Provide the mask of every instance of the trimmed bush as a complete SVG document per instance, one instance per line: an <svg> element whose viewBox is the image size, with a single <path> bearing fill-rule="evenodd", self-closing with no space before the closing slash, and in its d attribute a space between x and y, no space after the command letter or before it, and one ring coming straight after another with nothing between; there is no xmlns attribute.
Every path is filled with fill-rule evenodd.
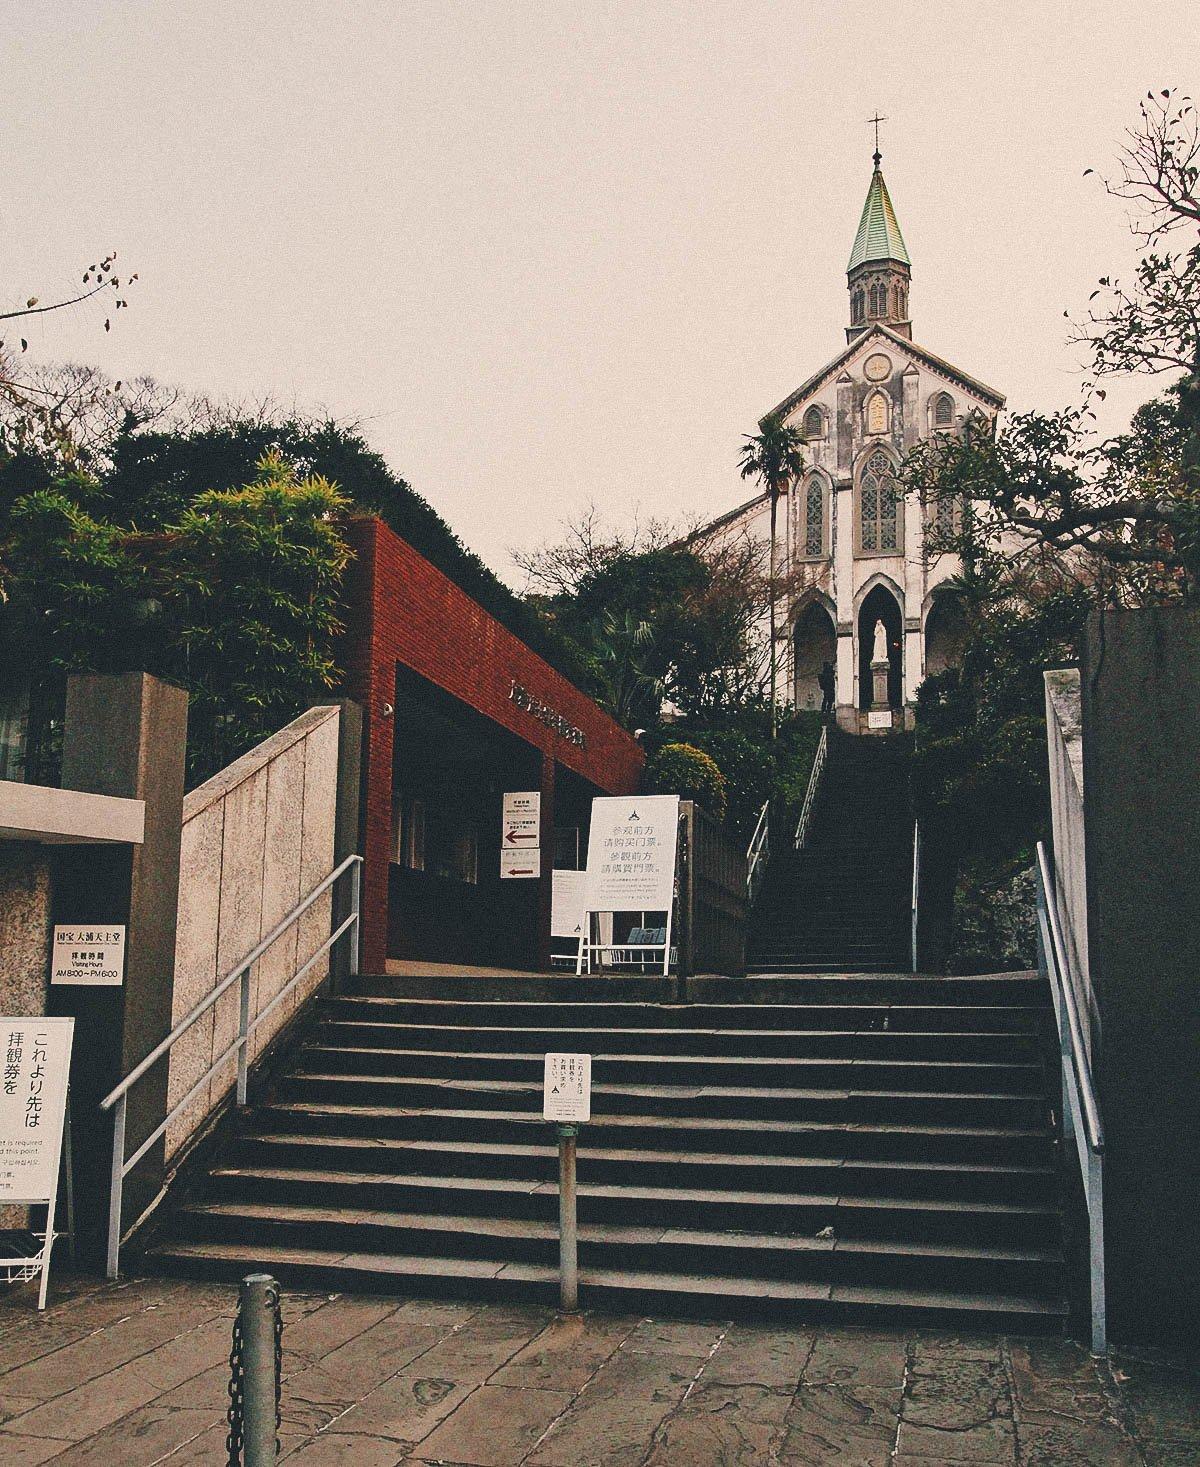
<svg viewBox="0 0 1200 1467"><path fill-rule="evenodd" d="M683 799L692 799L718 820L723 821L726 813L726 780L714 759L698 748L685 743L676 742L664 745L648 760L645 773L646 792L677 794Z"/></svg>

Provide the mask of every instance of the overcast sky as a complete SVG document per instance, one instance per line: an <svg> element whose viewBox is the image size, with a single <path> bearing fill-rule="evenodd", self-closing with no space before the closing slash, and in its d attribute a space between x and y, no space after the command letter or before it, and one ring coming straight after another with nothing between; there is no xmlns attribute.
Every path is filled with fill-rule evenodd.
<svg viewBox="0 0 1200 1467"><path fill-rule="evenodd" d="M148 2L7 0L2 36L7 141L0 180L0 298L11 305L67 288L109 247L142 278L107 336L92 312L22 327L38 357L87 358L126 378L141 371L212 394L260 394L362 421L367 437L493 567L511 578L508 547L535 544L590 499L623 523L635 515L718 514L745 495L735 465L741 434L845 342L845 266L871 171L871 112L882 111L884 170L914 265L911 301L916 340L1008 394L1010 407L1053 406L1073 396L1080 358L1065 342L1064 308L1079 310L1100 273L1127 271L1135 256L1122 213L1082 169L1107 165L1146 88L1193 84L1199 55L1196 0L875 0L731 0L538 0ZM1113 413L1126 413L1153 389L1143 380L1112 394Z"/></svg>

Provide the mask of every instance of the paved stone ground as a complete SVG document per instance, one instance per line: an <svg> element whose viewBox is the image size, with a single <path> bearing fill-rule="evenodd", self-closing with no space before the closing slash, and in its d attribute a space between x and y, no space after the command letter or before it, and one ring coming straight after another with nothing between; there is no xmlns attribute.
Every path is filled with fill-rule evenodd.
<svg viewBox="0 0 1200 1467"><path fill-rule="evenodd" d="M295 1467L415 1467L428 1462L490 1467L711 1467L775 1464L779 1467L945 1467L950 1464L1182 1467L1200 1463L1200 1374L1169 1362L1123 1357L1100 1367L1067 1342L829 1329L785 1329L605 1316L556 1317L548 1310L477 1304L294 1294L285 1299L282 1453ZM55 1280L52 1308L37 1316L27 1288L0 1295L0 1462L7 1467L142 1467L224 1463L226 1386L233 1290L214 1286L138 1280L118 1285Z"/></svg>

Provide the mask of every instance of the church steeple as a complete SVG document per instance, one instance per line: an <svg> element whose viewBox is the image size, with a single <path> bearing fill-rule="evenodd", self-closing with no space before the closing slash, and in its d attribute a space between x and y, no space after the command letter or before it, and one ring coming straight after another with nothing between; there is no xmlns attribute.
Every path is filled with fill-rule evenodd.
<svg viewBox="0 0 1200 1467"><path fill-rule="evenodd" d="M911 340L911 324L908 314L908 294L911 277L911 263L880 166L881 158L877 145L873 158L874 168L847 269L851 308L851 323L847 330L847 341L852 341L877 321Z"/></svg>

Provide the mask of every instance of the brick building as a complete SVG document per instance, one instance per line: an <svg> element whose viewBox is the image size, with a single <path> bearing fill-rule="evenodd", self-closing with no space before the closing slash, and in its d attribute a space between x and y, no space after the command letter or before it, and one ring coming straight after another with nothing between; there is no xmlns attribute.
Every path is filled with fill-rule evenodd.
<svg viewBox="0 0 1200 1467"><path fill-rule="evenodd" d="M548 960L552 869L582 865L592 796L636 791L643 760L639 744L592 701L379 519L354 520L346 532L356 556L347 579L346 692L364 708L363 909L363 969L382 973L389 957L438 961L544 965ZM500 879L501 811L505 791L541 792L540 875L535 879Z"/></svg>

